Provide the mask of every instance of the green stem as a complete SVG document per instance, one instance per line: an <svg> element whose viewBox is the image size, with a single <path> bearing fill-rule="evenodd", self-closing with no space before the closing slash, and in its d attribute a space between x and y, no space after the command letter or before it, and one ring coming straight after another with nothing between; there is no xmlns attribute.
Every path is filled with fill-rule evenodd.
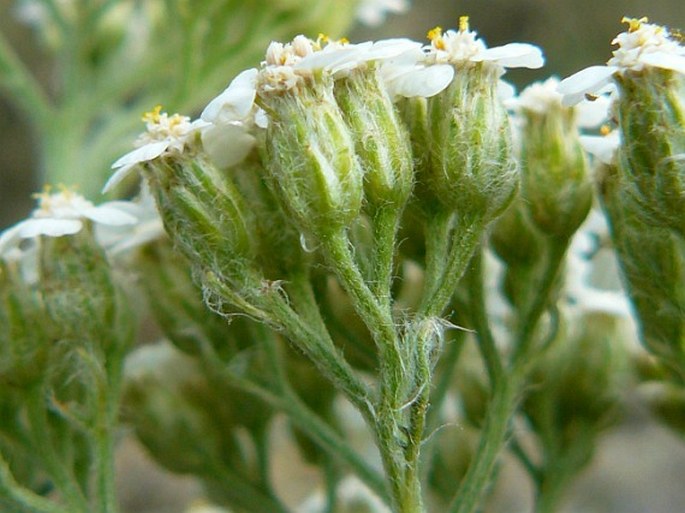
<svg viewBox="0 0 685 513"><path fill-rule="evenodd" d="M388 495L385 483L382 477L329 425L313 412L309 408L297 395L287 389L278 394L246 378L237 375L228 371L222 361L209 355L210 362L229 385L250 394L276 409L285 413L293 423L313 440L324 450L347 464L362 481L379 496L387 499Z"/></svg>
<svg viewBox="0 0 685 513"><path fill-rule="evenodd" d="M326 505L324 513L335 513L338 505L338 487L340 480L340 471L334 459L327 454L324 459L323 466L325 485Z"/></svg>
<svg viewBox="0 0 685 513"><path fill-rule="evenodd" d="M516 338L513 360L515 362L526 359L535 338L534 335L540 319L550 304L551 295L564 260L564 256L568 245L568 240L549 240L547 259L542 276L538 284L534 284L531 289L534 300L519 317L519 326Z"/></svg>
<svg viewBox="0 0 685 513"><path fill-rule="evenodd" d="M63 497L72 513L88 513L90 509L88 502L82 491L78 486L76 479L66 463L61 458L54 445L54 441L48 421L43 386L38 386L28 392L26 404L27 412L34 448L41 458L51 479Z"/></svg>
<svg viewBox="0 0 685 513"><path fill-rule="evenodd" d="M122 360L121 355L110 354L107 364L107 373L100 385L98 409L94 433L95 441L95 464L97 471L97 494L99 506L99 513L118 513L115 476L114 433L118 418L121 386Z"/></svg>
<svg viewBox="0 0 685 513"><path fill-rule="evenodd" d="M563 497L566 487L566 481L565 476L558 474L550 476L546 476L539 485L535 501L535 513L554 513L558 511L558 507Z"/></svg>
<svg viewBox="0 0 685 513"><path fill-rule="evenodd" d="M5 497L17 504L23 511L27 511L31 513L74 513L69 507L63 507L39 495L17 483L6 460L0 455L0 496Z"/></svg>
<svg viewBox="0 0 685 513"><path fill-rule="evenodd" d="M496 346L494 338L490 328L486 307L483 287L484 281L482 261L483 256L482 251L478 251L472 258L470 271L466 277L468 283L470 306L469 312L478 343L478 348L487 370L491 385L502 379L504 371L502 361Z"/></svg>
<svg viewBox="0 0 685 513"><path fill-rule="evenodd" d="M212 479L207 480L211 485L216 494L230 507L236 507L251 513L291 513L291 511L279 498L255 485L244 476L230 468L220 464L212 464L208 461L208 473L212 474Z"/></svg>
<svg viewBox="0 0 685 513"><path fill-rule="evenodd" d="M351 297L355 308L371 332L381 352L397 353L399 346L390 308L382 304L367 285L355 262L347 235L343 232L338 232L323 240L323 245L329 258L329 262L340 280L343 287ZM395 361L401 360L400 354L394 354Z"/></svg>
<svg viewBox="0 0 685 513"><path fill-rule="evenodd" d="M469 262L474 251L478 245L484 228L484 219L478 218L476 219L458 219L452 231L452 238L448 254L443 256L442 244L435 241L431 242L438 234L429 235L427 241L427 273L434 274L434 278L429 277L432 281L436 281L431 288L427 287L419 309L419 314L426 317L432 317L442 315L467 268ZM431 245L439 246L435 249L436 254L431 255ZM430 270L430 266L436 266L435 270ZM428 230L432 231L429 225Z"/></svg>
<svg viewBox="0 0 685 513"><path fill-rule="evenodd" d="M438 288L444 273L445 263L448 259L450 235L453 216L452 212L441 210L435 213L429 214L425 224L425 230L426 258L424 278L425 281L422 302L433 296Z"/></svg>
<svg viewBox="0 0 685 513"><path fill-rule="evenodd" d="M401 210L392 205L382 205L375 209L372 219L374 235L374 252L372 284L372 291L384 308L391 308L392 277L393 273L396 235L399 228Z"/></svg>
<svg viewBox="0 0 685 513"><path fill-rule="evenodd" d="M375 422L370 424L375 430L378 445L391 488L394 508L397 513L415 513L423 511L418 470L418 449L413 448L420 446L420 434L417 441L413 431L423 426L405 426L403 408L412 407L417 398L409 397L410 404L404 404L409 394L415 394L414 382L416 369L409 369L409 357L402 350L389 306L382 304L367 285L354 260L348 238L342 231L327 238L323 242L330 263L351 299L356 310L371 332L379 352L380 371L380 401Z"/></svg>
<svg viewBox="0 0 685 513"><path fill-rule="evenodd" d="M517 437L513 434L510 444L510 448L513 454L519 461L534 482L538 482L541 478L541 469L534 462L528 453L520 443Z"/></svg>
<svg viewBox="0 0 685 513"><path fill-rule="evenodd" d="M320 332L314 332L278 293L273 293L264 298L264 303L266 308L284 329L286 335L299 349L303 351L324 375L345 395L367 420L374 420L375 416L369 398L370 392L367 386L355 375L354 371L334 347L332 341L327 337L322 339Z"/></svg>
<svg viewBox="0 0 685 513"><path fill-rule="evenodd" d="M516 369L495 384L477 451L452 503L449 508L449 513L473 513L479 505L485 492L490 484L496 468L497 460L508 439L510 421L517 407L525 374L522 368Z"/></svg>
<svg viewBox="0 0 685 513"><path fill-rule="evenodd" d="M516 343L510 371L503 374L501 379L494 382L493 392L479 446L473 464L469 469L450 508L450 513L472 513L477 507L493 475L498 454L506 444L510 420L514 415L531 363L530 353L532 349L538 323L550 302L550 297L562 264L568 241L551 240L549 245L548 259L540 283L532 285L534 293L534 301L520 316L519 330L516 336Z"/></svg>

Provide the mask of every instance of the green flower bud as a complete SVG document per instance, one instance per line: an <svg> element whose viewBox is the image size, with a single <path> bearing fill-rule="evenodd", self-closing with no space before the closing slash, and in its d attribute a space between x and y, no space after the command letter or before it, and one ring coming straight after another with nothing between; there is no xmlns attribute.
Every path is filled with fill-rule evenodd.
<svg viewBox="0 0 685 513"><path fill-rule="evenodd" d="M622 172L626 175L627 192L635 204L636 212L647 224L668 227L685 236L685 129L685 76L669 70L647 67L641 71L631 71L615 77L620 89L617 111L623 140L619 150L619 160Z"/></svg>
<svg viewBox="0 0 685 513"><path fill-rule="evenodd" d="M610 222L611 235L615 245L625 286L637 314L642 342L649 350L662 359L663 363L685 376L685 300L682 284L685 280L685 242L670 230L646 224L632 207L632 202L626 200L633 192L625 192L632 186L625 183L630 179L622 177L616 167L606 166L600 179L600 195L605 212Z"/></svg>
<svg viewBox="0 0 685 513"><path fill-rule="evenodd" d="M258 286L254 265L257 245L254 235L255 220L242 195L231 181L202 154L184 154L175 158L157 159L145 164L145 173L148 178L166 229L174 242L196 267L210 271L223 280L234 284L237 289Z"/></svg>
<svg viewBox="0 0 685 513"><path fill-rule="evenodd" d="M541 232L549 236L567 239L577 230L587 215L592 203L593 192L591 183L588 178L588 163L580 143L576 121L576 113L573 108L561 106L561 94L556 92L557 79L551 79L542 84L535 84L522 92L518 104L523 123L521 130L522 196L533 223Z"/></svg>
<svg viewBox="0 0 685 513"><path fill-rule="evenodd" d="M539 438L543 449L549 457L553 455L567 466L572 475L589 462L595 446L598 434L613 424L618 420L620 392L624 386L626 356L620 343L620 335L617 331L618 324L616 318L601 314L587 314L575 324L579 328L576 333L562 334L536 364L531 377L531 385L521 407ZM544 472L555 473L559 470L553 466L543 468Z"/></svg>
<svg viewBox="0 0 685 513"><path fill-rule="evenodd" d="M40 381L46 375L46 367L51 344L51 339L45 322L45 311L40 296L22 278L16 264L3 262L0 258L0 387L10 387L25 388Z"/></svg>
<svg viewBox="0 0 685 513"><path fill-rule="evenodd" d="M40 284L47 312L51 321L60 327L60 337L86 340L92 338L99 339L101 333L109 331L114 332L118 329L117 322L118 309L117 292L108 262L103 251L97 243L89 229L85 229L73 235L58 237L42 237L39 252L40 264L39 268Z"/></svg>
<svg viewBox="0 0 685 513"><path fill-rule="evenodd" d="M273 192L269 186L267 174L260 160L253 156L229 170L233 182L244 198L250 209L259 220L253 223L253 236L256 241L256 248L257 258L260 268L267 279L278 280L286 277L295 270L300 269L308 262L309 256L303 249L300 239L300 235L286 215Z"/></svg>
<svg viewBox="0 0 685 513"><path fill-rule="evenodd" d="M322 238L348 227L358 216L361 208L363 193L363 171L355 151L353 138L333 95L333 79L325 75L307 80L306 85L299 86L284 92L274 91L258 93L260 104L269 114L269 125L266 132L264 161L277 195L300 230Z"/></svg>
<svg viewBox="0 0 685 513"><path fill-rule="evenodd" d="M190 355L199 356L206 350L211 348L223 359L227 360L238 351L235 338L229 335L229 329L234 330L234 322L229 326L227 320L209 309L202 300L202 292L192 280L190 263L181 255L174 251L167 240L160 240L148 245L139 252L135 261L135 267L139 270L141 285L144 289L154 317L168 339L180 350Z"/></svg>
<svg viewBox="0 0 685 513"><path fill-rule="evenodd" d="M466 218L481 217L488 221L499 215L513 199L518 187L518 175L516 162L513 156L510 131L507 113L497 95L497 86L500 70L485 63L470 63L457 69L452 83L442 92L428 99L428 118L430 162L429 175L424 178L431 191L444 207Z"/></svg>
<svg viewBox="0 0 685 513"><path fill-rule="evenodd" d="M353 134L356 150L360 158L364 173L366 199L373 206L389 204L401 209L410 195L413 183L413 167L411 147L409 135L398 114L386 89L381 82L373 64L353 70L350 75L337 81L335 87L335 97Z"/></svg>
<svg viewBox="0 0 685 513"><path fill-rule="evenodd" d="M518 199L501 216L494 225L490 235L490 244L497 255L508 265L533 266L539 262L543 251L541 237L535 230L528 216L524 202Z"/></svg>
<svg viewBox="0 0 685 513"><path fill-rule="evenodd" d="M180 353L166 343L143 347L134 352L127 362L125 370L125 387L122 404L125 420L132 423L138 437L154 458L169 470L203 476L207 474L222 456L222 452L239 451L230 433L237 424L232 414L229 400L216 401L216 391L209 384L204 374L194 360Z"/></svg>
<svg viewBox="0 0 685 513"><path fill-rule="evenodd" d="M685 119L685 74L682 39L663 26L648 23L648 19L623 17L622 22L629 26L611 42L618 46L605 66L593 66L575 74L561 82L558 89L565 94L564 104L573 104L589 94L600 92L612 80L618 87L616 113L621 130L622 140L618 156L621 169L626 178L624 195L632 202L636 213L646 224L670 228L685 235L685 133L683 126Z"/></svg>

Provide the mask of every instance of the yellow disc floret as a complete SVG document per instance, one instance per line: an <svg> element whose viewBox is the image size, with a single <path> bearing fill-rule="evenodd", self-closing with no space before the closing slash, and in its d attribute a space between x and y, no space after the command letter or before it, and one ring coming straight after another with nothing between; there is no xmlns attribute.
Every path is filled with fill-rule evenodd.
<svg viewBox="0 0 685 513"><path fill-rule="evenodd" d="M161 117L161 113L162 105L156 105L152 110L143 114L141 119L144 123L148 123L159 124Z"/></svg>
<svg viewBox="0 0 685 513"><path fill-rule="evenodd" d="M438 26L428 31L427 37L431 42L434 48L441 50L445 50L445 43L444 43L442 27Z"/></svg>
<svg viewBox="0 0 685 513"><path fill-rule="evenodd" d="M620 22L625 23L629 25L628 32L635 32L640 29L643 23L648 23L648 17L636 18L632 18L624 16Z"/></svg>
<svg viewBox="0 0 685 513"><path fill-rule="evenodd" d="M458 24L460 33L461 32L468 32L469 30L469 16L460 16L459 19L459 24Z"/></svg>

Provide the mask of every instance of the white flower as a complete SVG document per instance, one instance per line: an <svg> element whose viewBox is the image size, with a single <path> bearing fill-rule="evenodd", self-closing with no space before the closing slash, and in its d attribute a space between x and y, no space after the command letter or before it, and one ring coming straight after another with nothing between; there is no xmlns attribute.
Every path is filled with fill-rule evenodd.
<svg viewBox="0 0 685 513"><path fill-rule="evenodd" d="M606 85L612 82L614 74L622 74L628 71L640 71L646 68L653 67L674 71L685 74L685 47L671 38L667 28L657 25L647 23L647 18L636 19L624 17L622 21L629 24L629 30L618 35L611 43L620 46L613 53L613 57L608 61L606 66L592 66L578 72L563 80L559 86L559 92L564 95L564 105L573 105L581 101L586 94L598 92Z"/></svg>
<svg viewBox="0 0 685 513"><path fill-rule="evenodd" d="M528 86L517 96L505 101L506 107L518 114L528 111L539 115L543 115L551 111L566 108L563 104L563 95L558 91L559 79L553 76L542 82L536 82ZM606 95L601 95L591 100L586 99L574 107L577 126L581 128L593 128L598 126L608 118L611 101L610 97Z"/></svg>
<svg viewBox="0 0 685 513"><path fill-rule="evenodd" d="M256 140L251 132L255 126L266 128L267 120L264 112L255 105L257 69L251 68L240 73L221 94L211 101L202 112L201 118L206 124L201 131L201 137L204 149L218 167L229 167L242 161L254 147ZM280 56L271 57L280 60Z"/></svg>
<svg viewBox="0 0 685 513"><path fill-rule="evenodd" d="M387 13L402 13L407 11L411 3L407 0L362 0L357 9L357 19L367 26L376 26L382 23L385 19Z"/></svg>
<svg viewBox="0 0 685 513"><path fill-rule="evenodd" d="M426 47L427 53L427 61L431 63L444 63L457 64L486 62L501 68L503 73L504 68L524 67L532 69L541 68L544 64L544 58L539 47L525 43L512 43L499 47L487 48L482 39L477 38L477 33L469 29L468 17L462 16L459 22L459 31L449 30L443 33L441 27L436 27L427 34L432 43Z"/></svg>
<svg viewBox="0 0 685 513"><path fill-rule="evenodd" d="M600 131L600 135L582 135L579 137L581 145L591 155L604 164L611 165L616 165L617 160L617 152L621 142L620 130L611 130L605 129Z"/></svg>
<svg viewBox="0 0 685 513"><path fill-rule="evenodd" d="M382 67L386 65L395 64L395 69L388 68L384 74L399 83L401 78L413 71L424 70L426 65L419 64L424 58L420 43L404 38L388 39L375 42L350 43L345 40L333 41L321 36L317 41L309 40L309 47L304 41L303 36L299 36L290 44L272 43L267 52L267 58L259 72L257 81L259 91L266 93L289 90L297 86L305 79L313 76L318 73L323 72L335 79L347 76L355 69L363 67L372 62L376 62ZM443 76L448 71L439 69L427 73L416 81L429 82L436 78L442 83L441 72ZM399 85L395 89L401 93L406 88ZM431 89L435 89L435 85L431 84Z"/></svg>
<svg viewBox="0 0 685 513"><path fill-rule="evenodd" d="M118 201L109 203L118 209L131 215L136 219L136 223L118 226L106 225L95 225L95 235L98 242L110 256L117 256L142 246L147 243L166 236L161 218L157 209L155 201L146 182L143 182L140 193L137 198L132 201Z"/></svg>
<svg viewBox="0 0 685 513"><path fill-rule="evenodd" d="M38 195L39 207L32 212L31 217L12 226L3 232L0 236L0 256L10 255L13 249L17 247L22 239L31 239L43 235L53 237L76 234L84 227L84 220L89 220L97 224L112 226L119 226L137 223L137 218L119 207L119 202L110 202L96 206L81 196L71 191L65 189L59 192L51 194L47 191Z"/></svg>
<svg viewBox="0 0 685 513"><path fill-rule="evenodd" d="M445 89L452 81L454 74L454 68L450 65L426 65L424 61L425 54L418 48L406 51L382 63L379 69L380 75L391 97L431 97Z"/></svg>
<svg viewBox="0 0 685 513"><path fill-rule="evenodd" d="M596 210L591 210L585 222L573 237L568 253L565 289L565 296L571 307L583 312L599 312L630 319L630 303L627 296L620 288L620 280L613 255L602 249L603 243L609 239L608 229L604 216Z"/></svg>
<svg viewBox="0 0 685 513"><path fill-rule="evenodd" d="M168 153L181 153L187 145L201 128L205 127L207 123L201 120L191 122L190 118L176 114L170 116L166 113L161 112L161 106L158 105L150 112L144 114L142 119L146 124L147 130L138 139L135 144L137 148L117 160L112 166L115 172L108 180L103 189L103 193L110 191L125 179L138 164L151 161Z"/></svg>
<svg viewBox="0 0 685 513"><path fill-rule="evenodd" d="M331 41L325 46L302 59L293 66L295 72L303 76L309 76L319 70L324 71L336 78L346 75L347 73L361 64L374 59L372 55L368 53L375 45L371 42L366 42L355 44L348 43L344 41ZM378 52L378 58L382 58L382 50ZM402 52L398 48L396 52Z"/></svg>

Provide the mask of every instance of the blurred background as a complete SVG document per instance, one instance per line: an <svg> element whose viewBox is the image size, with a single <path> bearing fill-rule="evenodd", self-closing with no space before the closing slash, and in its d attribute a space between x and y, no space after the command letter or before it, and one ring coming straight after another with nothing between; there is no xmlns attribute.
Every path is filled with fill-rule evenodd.
<svg viewBox="0 0 685 513"><path fill-rule="evenodd" d="M506 77L520 88L530 82L556 74L563 77L592 64L603 64L610 56L612 38L624 28L620 21L624 15L635 17L648 16L650 21L674 28L685 28L685 6L682 0L414 0L411 10L404 14L391 16L380 27L357 27L347 36L353 41L403 36L424 40L427 30L439 25L446 29L455 27L459 15L470 15L471 25L491 46L512 42L529 42L539 45L546 53L547 65L541 70L510 71ZM635 401L621 426L607 435L594 462L580 478L571 499L564 508L564 513L676 513L685 510L685 489L682 480L685 475L685 444L650 418ZM0 93L0 230L26 216L34 205L30 194L43 187L34 176L37 164L31 132L20 111L6 101ZM199 491L191 481L173 478L152 468L134 445L122 453L121 466L127 470L122 483L126 511L141 513L163 512L172 513ZM13 16L13 0L0 0L0 30L41 80L50 80L50 68L34 39L31 30ZM492 511L521 512L530 510L528 485L514 463L506 463L503 468ZM305 467L298 470L289 468L289 476L301 475L304 482L310 478ZM283 460L291 466L293 455L284 455ZM291 490L296 499L306 491Z"/></svg>

